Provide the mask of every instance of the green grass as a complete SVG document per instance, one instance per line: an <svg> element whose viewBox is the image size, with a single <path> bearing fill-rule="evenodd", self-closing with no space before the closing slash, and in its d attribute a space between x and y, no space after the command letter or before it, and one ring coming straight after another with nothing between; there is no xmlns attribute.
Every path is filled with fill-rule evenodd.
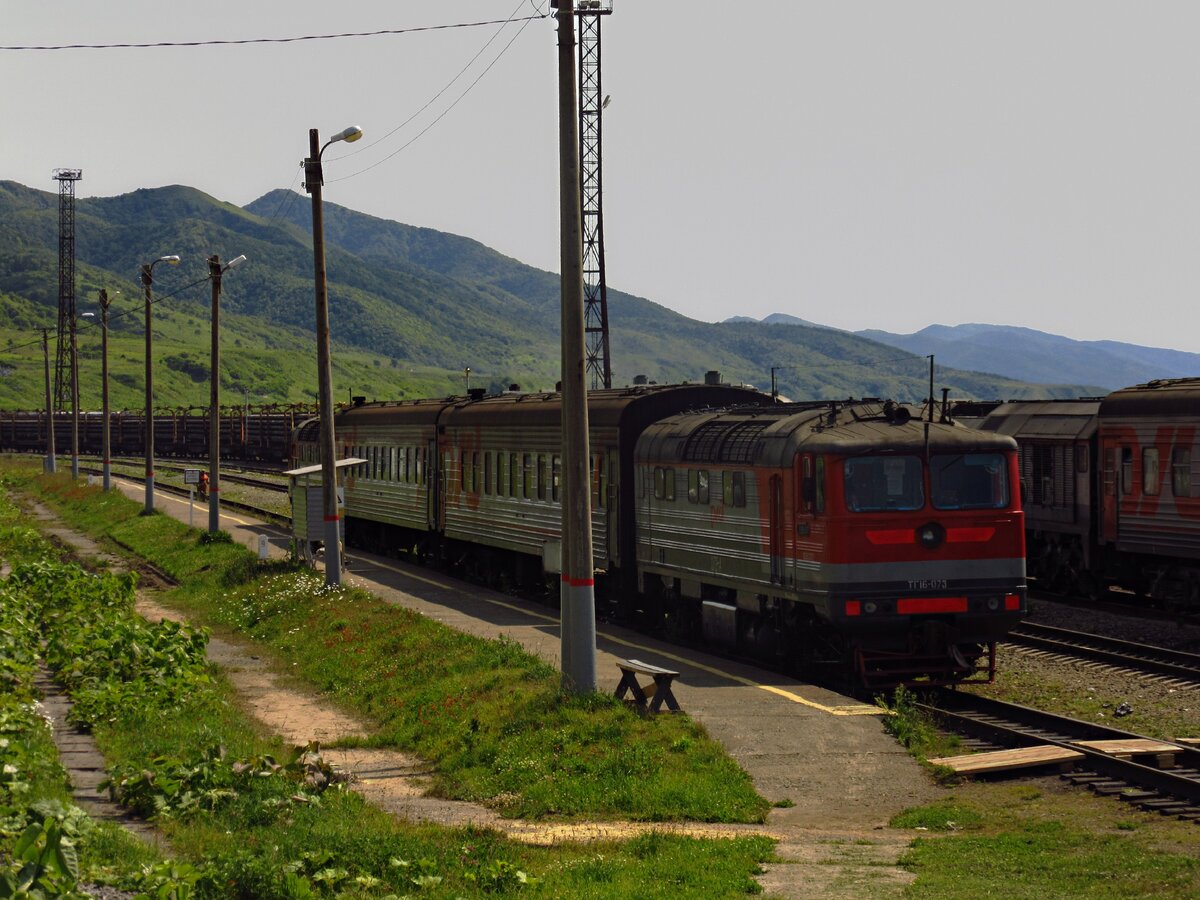
<svg viewBox="0 0 1200 900"><path fill-rule="evenodd" d="M181 670L177 655L162 649L162 641L135 635L144 665L156 656L170 664L171 678L187 677L187 692L146 690L113 711L105 709L92 725L111 766L144 785L158 785L163 806L159 819L179 860L170 871L161 867L139 882L131 873L110 873L109 882L141 889L172 879L203 897L379 896L415 893L443 897L522 892L533 896L646 897L734 897L754 891L753 874L770 854L774 842L764 837L714 841L650 834L628 842L536 848L513 844L494 832L407 825L379 811L351 792L335 788L297 803L294 789L272 778L244 778L229 788L230 769L212 751L222 746L225 759L285 758L287 750L244 716L231 689L217 671L201 682ZM45 603L67 605L62 612L42 613L59 660L71 660L80 639L117 652L114 643L132 633L120 620L131 600L122 581L73 577L51 583ZM178 807L176 781L184 775L203 784L224 785L208 802ZM146 525L168 526L167 517L134 517L108 522L128 538L151 543ZM192 558L192 579L228 582L208 558ZM487 660L538 671L510 646L499 646ZM64 504L86 508L85 492L51 479ZM178 550L159 559L179 572L189 569L187 553ZM94 689L95 673L84 669L73 679L86 690ZM110 599L75 594L93 588L116 592ZM204 545L204 553L229 552L231 544ZM31 549L47 556L46 545ZM92 511L102 518L114 510Z"/></svg>
<svg viewBox="0 0 1200 900"><path fill-rule="evenodd" d="M1010 898L1109 898L1198 896L1200 886L1200 829L1149 813L1142 813L1112 799L1096 797L1052 778L1034 784L1007 782L965 784L942 802L903 813L890 823L897 828L925 828L930 835L918 838L901 863L919 875L908 894L918 898L972 898L994 894Z"/></svg>
<svg viewBox="0 0 1200 900"><path fill-rule="evenodd" d="M353 589L330 593L312 572L275 565L260 569L248 550L232 544L201 545L195 532L167 516L142 517L139 505L113 492L107 495L60 477L36 479L44 497L80 528L113 537L184 584L168 599L202 623L242 631L277 654L281 665L338 703L367 717L378 726L371 743L414 751L436 764L436 792L447 797L489 802L507 815L738 822L764 821L768 807L743 771L687 716L641 717L608 695L571 696L561 692L558 672L509 641L489 641L469 636Z"/></svg>

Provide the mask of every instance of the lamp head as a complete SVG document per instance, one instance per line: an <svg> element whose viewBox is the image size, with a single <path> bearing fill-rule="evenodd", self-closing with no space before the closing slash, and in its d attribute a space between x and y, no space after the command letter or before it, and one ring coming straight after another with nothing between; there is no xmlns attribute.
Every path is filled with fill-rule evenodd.
<svg viewBox="0 0 1200 900"><path fill-rule="evenodd" d="M95 312L83 312L81 315L82 318L95 318Z"/></svg>
<svg viewBox="0 0 1200 900"><path fill-rule="evenodd" d="M159 258L156 262L165 262L170 265L178 265L180 262L180 255L167 255Z"/></svg>
<svg viewBox="0 0 1200 900"><path fill-rule="evenodd" d="M229 261L222 269L223 272L235 268L247 260L246 256L242 254Z"/></svg>
<svg viewBox="0 0 1200 900"><path fill-rule="evenodd" d="M349 126L338 134L331 138L330 142L343 141L350 143L359 140L363 135L363 130L357 126Z"/></svg>

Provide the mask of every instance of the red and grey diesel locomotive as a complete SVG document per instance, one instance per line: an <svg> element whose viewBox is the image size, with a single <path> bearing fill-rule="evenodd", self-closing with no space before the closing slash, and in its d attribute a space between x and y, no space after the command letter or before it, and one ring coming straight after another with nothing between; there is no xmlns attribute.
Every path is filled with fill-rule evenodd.
<svg viewBox="0 0 1200 900"><path fill-rule="evenodd" d="M1048 589L1089 594L1116 585L1178 610L1200 611L1200 378L1155 381L1113 392L1105 397L1070 401L1017 401L1000 404L978 424L981 429L1014 437L1020 446L1021 483L1028 531L1029 573Z"/></svg>
<svg viewBox="0 0 1200 900"><path fill-rule="evenodd" d="M854 671L867 686L991 679L995 672L994 643L1025 614L1024 533L1013 440L944 422L919 422L906 407L874 400L773 405L770 397L751 390L721 385L678 385L589 392L594 551L599 612L675 635L758 652L802 673ZM340 454L368 460L345 473L345 521L347 542L377 551L429 557L462 567L491 582L538 581L558 570L560 531L560 396L553 393L510 394L361 405L340 413L335 424ZM296 430L294 464L318 462L316 421Z"/></svg>

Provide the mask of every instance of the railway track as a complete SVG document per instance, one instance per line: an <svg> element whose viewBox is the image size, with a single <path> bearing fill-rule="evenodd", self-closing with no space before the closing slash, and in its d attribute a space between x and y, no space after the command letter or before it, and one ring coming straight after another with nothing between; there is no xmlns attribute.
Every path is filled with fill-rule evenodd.
<svg viewBox="0 0 1200 900"><path fill-rule="evenodd" d="M237 474L226 469L223 464L220 474L221 480L250 486L265 490L283 493L287 492L287 486L277 480L269 480L248 475ZM206 468L208 460L197 460L189 465L155 460L156 470L182 473L187 468ZM140 465L143 461L127 458L113 458L113 464L125 467ZM241 464L229 467L237 470L259 472L283 471L252 468L248 469ZM98 463L99 459L80 457L94 463ZM101 471L90 468L86 471Z"/></svg>
<svg viewBox="0 0 1200 900"><path fill-rule="evenodd" d="M291 520L289 516L284 515L249 504L226 499L223 495L220 501L221 508L238 510L261 518L271 523L290 529ZM176 486L157 481L155 485L155 491L161 491L185 497L190 496L188 491ZM144 476L122 472L114 472L113 477L145 484ZM80 471L97 475L102 475L102 469L95 467L81 467Z"/></svg>
<svg viewBox="0 0 1200 900"><path fill-rule="evenodd" d="M1200 686L1200 655L1033 623L1023 622L1004 638L1004 643L1034 649L1067 659L1088 659L1125 670L1168 679L1195 686Z"/></svg>
<svg viewBox="0 0 1200 900"><path fill-rule="evenodd" d="M1174 766L1161 768L1092 748L1084 742L1107 741L1144 741L1149 739L1122 730L965 693L942 689L931 692L917 705L946 729L975 739L977 749L1008 749L1047 744L1081 753L1084 758L1064 778L1102 795L1115 796L1149 810L1171 815L1200 824L1200 748L1178 743L1169 755L1173 758Z"/></svg>

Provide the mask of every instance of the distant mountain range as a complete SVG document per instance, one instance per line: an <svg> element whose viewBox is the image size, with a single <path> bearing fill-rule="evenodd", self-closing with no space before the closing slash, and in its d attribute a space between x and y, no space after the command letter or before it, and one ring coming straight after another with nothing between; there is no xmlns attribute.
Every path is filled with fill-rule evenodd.
<svg viewBox="0 0 1200 900"><path fill-rule="evenodd" d="M243 253L250 261L223 278L221 386L229 403L312 400L315 392L314 315L309 201L305 195L274 190L243 209L191 188L173 185L106 198L83 198L75 204L78 310L92 310L98 289L121 290L111 331L115 405L141 406L142 310L138 265L165 254L180 253L182 265L155 269L156 398L164 405L207 404L209 286L205 259L216 252L224 261ZM514 381L529 389L553 388L559 369L559 277L516 261L468 238L381 219L326 202L325 213L335 395L389 399L462 393L468 366L473 387L502 388ZM640 373L657 382L701 380L708 369L719 370L727 381L768 387L774 374L780 392L794 398L832 399L855 395L920 401L928 392L927 359L881 342L783 316L788 325L741 322L713 324L693 320L640 297L610 288L608 295L615 386L629 384ZM37 407L43 398L39 329L56 327L58 284L58 195L0 180L0 408ZM1072 396L1097 390L1092 380L1040 384L953 368L939 355L936 384L963 398ZM98 405L98 329L88 322L80 337L84 406Z"/></svg>
<svg viewBox="0 0 1200 900"><path fill-rule="evenodd" d="M1157 379L1189 377L1200 377L1200 354L1174 350L1148 347L1114 341L1081 341L1024 327L986 324L964 324L956 326L932 325L912 334L897 334L875 329L852 332L858 336L926 357L933 354L937 365L997 374L1006 378L1037 383L1058 383L1069 382L1094 385L1107 391ZM828 327L777 312L760 320L737 317L725 321Z"/></svg>

